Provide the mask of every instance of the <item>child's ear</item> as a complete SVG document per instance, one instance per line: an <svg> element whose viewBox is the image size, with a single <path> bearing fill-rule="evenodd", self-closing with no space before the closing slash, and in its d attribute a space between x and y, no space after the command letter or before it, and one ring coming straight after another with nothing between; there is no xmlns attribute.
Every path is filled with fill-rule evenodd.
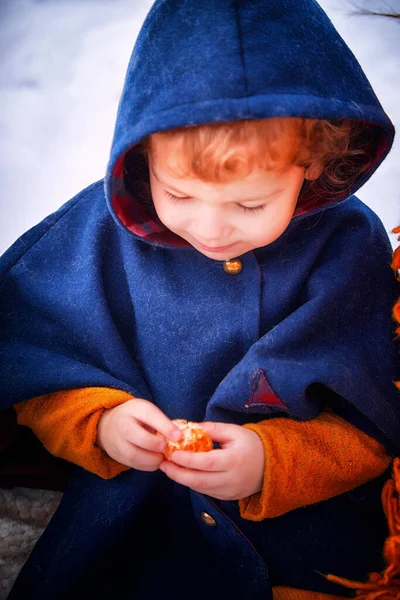
<svg viewBox="0 0 400 600"><path fill-rule="evenodd" d="M317 163L314 163L308 167L305 172L305 179L310 180L316 180L322 174L323 170L323 166Z"/></svg>

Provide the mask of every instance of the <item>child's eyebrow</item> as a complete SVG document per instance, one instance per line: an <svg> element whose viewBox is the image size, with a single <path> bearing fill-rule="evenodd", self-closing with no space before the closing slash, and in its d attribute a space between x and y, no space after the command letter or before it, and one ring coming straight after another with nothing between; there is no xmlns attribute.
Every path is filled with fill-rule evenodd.
<svg viewBox="0 0 400 600"><path fill-rule="evenodd" d="M170 184L162 181L157 175L152 167L150 167L153 175L158 182L162 185L178 194L180 194L186 198L190 199L194 197L187 195ZM273 192L259 197L239 200L235 201L235 203L258 202L265 200L282 190L274 190Z"/></svg>
<svg viewBox="0 0 400 600"><path fill-rule="evenodd" d="M172 190L177 193L184 195L185 194L181 191L175 188L170 184L161 180L157 175L153 168L150 165L150 169L155 179L162 185Z"/></svg>

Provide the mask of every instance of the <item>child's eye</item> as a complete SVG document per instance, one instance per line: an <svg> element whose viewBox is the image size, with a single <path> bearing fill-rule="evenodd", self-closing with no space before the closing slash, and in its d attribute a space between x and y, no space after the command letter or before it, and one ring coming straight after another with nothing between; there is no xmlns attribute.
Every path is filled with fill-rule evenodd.
<svg viewBox="0 0 400 600"><path fill-rule="evenodd" d="M254 207L247 207L243 205L238 204L238 205L243 211L249 213L247 212L253 213L258 212L264 210L266 204ZM165 195L166 195L171 202L178 203L178 202L190 200L190 198L188 197L179 197L172 194L166 190L164 190Z"/></svg>
<svg viewBox="0 0 400 600"><path fill-rule="evenodd" d="M165 190L164 191L165 195L168 197L171 202L178 202L190 199L187 197L178 197Z"/></svg>
<svg viewBox="0 0 400 600"><path fill-rule="evenodd" d="M248 207L239 204L238 206L245 212L251 212L253 213L258 212L264 210L265 206L265 204L253 207Z"/></svg>

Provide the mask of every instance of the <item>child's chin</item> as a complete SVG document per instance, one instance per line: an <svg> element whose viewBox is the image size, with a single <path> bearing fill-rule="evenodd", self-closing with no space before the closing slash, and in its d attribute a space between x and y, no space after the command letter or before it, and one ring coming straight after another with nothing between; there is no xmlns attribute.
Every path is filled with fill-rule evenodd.
<svg viewBox="0 0 400 600"><path fill-rule="evenodd" d="M196 248L200 253L209 258L218 261L227 261L237 256L236 252L233 256L232 252L224 251L226 252L217 252L207 251L200 248Z"/></svg>
<svg viewBox="0 0 400 600"><path fill-rule="evenodd" d="M242 245L238 243L235 243L230 247L225 250L218 251L214 251L203 247L197 243L192 243L193 247L199 252L205 256L214 260L221 261L225 261L233 259L246 252L246 249L243 249Z"/></svg>

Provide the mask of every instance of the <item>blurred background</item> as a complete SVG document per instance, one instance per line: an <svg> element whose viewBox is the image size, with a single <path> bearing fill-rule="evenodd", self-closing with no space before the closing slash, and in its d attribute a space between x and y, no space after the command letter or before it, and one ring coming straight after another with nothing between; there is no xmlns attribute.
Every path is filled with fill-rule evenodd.
<svg viewBox="0 0 400 600"><path fill-rule="evenodd" d="M56 209L81 189L104 176L118 103L130 54L139 30L153 0L0 0L0 254L25 231ZM400 131L400 20L361 14L365 10L384 12L400 12L400 0L320 0L321 4L362 65L387 113ZM388 231L400 222L400 142L397 138L392 152L369 182L358 192L358 196L379 215Z"/></svg>

